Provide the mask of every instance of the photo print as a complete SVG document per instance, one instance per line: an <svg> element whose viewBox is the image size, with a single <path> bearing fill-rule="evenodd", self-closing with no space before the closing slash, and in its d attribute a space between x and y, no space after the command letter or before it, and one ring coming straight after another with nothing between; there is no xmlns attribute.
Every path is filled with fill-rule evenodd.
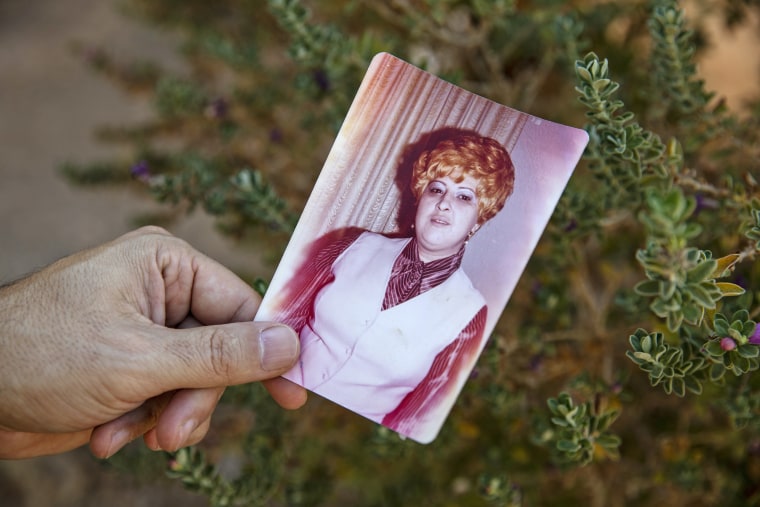
<svg viewBox="0 0 760 507"><path fill-rule="evenodd" d="M585 131L536 118L471 93L384 52L374 57L334 143L255 319L288 323L298 332L301 342L301 362L284 376L317 394L420 443L429 443L438 434L520 277L589 139Z"/></svg>

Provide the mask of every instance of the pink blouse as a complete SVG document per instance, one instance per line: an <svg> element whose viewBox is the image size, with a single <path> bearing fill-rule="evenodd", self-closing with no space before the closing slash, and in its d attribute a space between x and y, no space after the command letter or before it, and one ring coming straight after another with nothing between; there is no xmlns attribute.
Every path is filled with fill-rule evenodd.
<svg viewBox="0 0 760 507"><path fill-rule="evenodd" d="M434 408L454 389L458 373L478 352L486 321L487 309L485 304L451 343L437 355L427 374L414 390L407 394L398 406L383 418L382 424L403 434L412 434L416 420ZM383 310L394 307L439 285L452 275L459 268L464 252L464 246L458 253L446 258L424 263L418 258L416 241L414 237L403 250L394 263L382 306ZM304 269L310 276L294 294L287 309L276 319L291 326L299 333L312 317L312 305L316 294L333 280L332 266L341 253L355 241L362 231L355 231L328 245L316 254Z"/></svg>

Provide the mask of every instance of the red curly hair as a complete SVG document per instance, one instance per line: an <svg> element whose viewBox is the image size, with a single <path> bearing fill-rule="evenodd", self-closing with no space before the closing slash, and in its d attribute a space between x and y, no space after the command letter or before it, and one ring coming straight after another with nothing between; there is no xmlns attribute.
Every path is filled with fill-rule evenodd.
<svg viewBox="0 0 760 507"><path fill-rule="evenodd" d="M418 202L422 193L431 181L444 177L451 177L456 183L460 182L468 175L478 180L476 191L478 202L478 221L481 225L495 216L503 207L514 188L514 167L510 156L505 148L499 143L491 138L470 134L464 134L458 137L441 141L431 150L423 152L414 163L410 188Z"/></svg>

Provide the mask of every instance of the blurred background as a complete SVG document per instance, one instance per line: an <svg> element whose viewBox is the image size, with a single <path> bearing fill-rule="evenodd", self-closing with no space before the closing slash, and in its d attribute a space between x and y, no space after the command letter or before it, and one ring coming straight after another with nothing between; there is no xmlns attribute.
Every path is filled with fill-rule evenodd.
<svg viewBox="0 0 760 507"><path fill-rule="evenodd" d="M72 186L59 175L60 167L67 162L82 163L120 154L116 148L99 143L94 136L96 126L132 124L150 117L151 109L147 99L128 94L88 68L85 57L72 50L76 46L107 48L118 60L145 59L154 60L169 69L182 73L182 63L177 54L176 40L121 13L118 1L76 0L57 2L53 0L0 0L0 217L0 281L6 282L77 250L104 242L132 229L134 215L156 208L149 199L139 197L123 186L90 191ZM239 267L245 264L246 256L235 250L235 245L212 230L210 219L202 212L176 223L172 232L185 238L202 250L226 263Z"/></svg>
<svg viewBox="0 0 760 507"><path fill-rule="evenodd" d="M60 176L60 166L66 162L82 163L119 154L117 148L99 143L93 134L97 126L131 124L148 119L152 113L151 105L139 96L128 94L89 69L81 52L72 52L72 46L103 47L119 60L152 59L179 73L184 72L175 37L120 14L118 0L0 0L0 282L7 282L77 250L102 243L134 228L134 217L161 209L145 195L133 192L129 186L98 187L97 192L69 184ZM123 473L116 467L99 464L84 449L64 455L16 462L0 462L0 502L3 506L186 505L206 505L206 499L185 492L177 482L164 481L162 472L148 468L140 474ZM756 95L760 62L757 18L734 32L725 32L719 20L707 24L713 45L702 53L699 67L709 89L726 98L729 107L741 112L743 100ZM169 230L236 271L250 270L250 252L216 230L207 214L197 212L171 223Z"/></svg>
<svg viewBox="0 0 760 507"><path fill-rule="evenodd" d="M127 124L146 119L152 113L148 101L126 93L96 73L72 49L75 44L108 48L120 59L151 59L179 72L184 70L176 52L176 40L119 12L119 1L105 0L0 0L0 283L8 282L73 252L105 242L134 228L134 216L159 208L150 198L134 193L124 186L89 190L73 186L60 175L62 163L87 161L120 154L98 142L94 135L95 128L107 124ZM206 505L206 499L186 492L178 483L165 480L155 486L150 476L137 477L99 465L84 449L61 456L14 462L0 462L0 502L3 506ZM249 256L215 230L207 214L195 213L172 224L172 232L231 267L244 270ZM158 471L157 480L163 479L163 471Z"/></svg>

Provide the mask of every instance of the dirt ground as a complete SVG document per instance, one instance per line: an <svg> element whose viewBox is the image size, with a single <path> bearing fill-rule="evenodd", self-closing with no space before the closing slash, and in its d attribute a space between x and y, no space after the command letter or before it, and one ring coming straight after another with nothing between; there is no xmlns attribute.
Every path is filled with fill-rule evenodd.
<svg viewBox="0 0 760 507"><path fill-rule="evenodd" d="M139 212L155 209L155 205L121 188L93 192L72 187L60 178L56 169L65 161L87 162L119 154L95 142L93 128L106 124L133 124L151 113L148 104L125 94L87 68L69 49L73 40L110 49L118 58L147 57L181 70L172 38L138 24L116 11L117 0L0 0L0 282L9 281L74 251L106 241L131 229L130 219ZM202 500L185 492L175 484L140 480L93 460L86 451L81 450L60 456L13 462L0 462L0 503L7 507L123 505L202 505ZM726 97L730 106L740 110L742 101L757 89L760 65L757 23L737 34L717 35L718 25L712 27L720 44L710 52L701 66L709 88ZM200 214L178 223L171 231L236 270L250 267L251 258L229 241L214 232L209 219Z"/></svg>

